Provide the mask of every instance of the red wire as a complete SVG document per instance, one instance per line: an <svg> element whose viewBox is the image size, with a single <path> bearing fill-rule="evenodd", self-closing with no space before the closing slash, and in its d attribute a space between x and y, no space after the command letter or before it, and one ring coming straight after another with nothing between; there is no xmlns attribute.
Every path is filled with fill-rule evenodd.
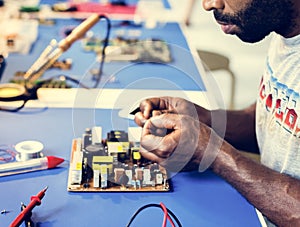
<svg viewBox="0 0 300 227"><path fill-rule="evenodd" d="M167 219L168 214L164 208L164 206L161 202L160 205L164 213L164 217L162 227L166 227Z"/></svg>
<svg viewBox="0 0 300 227"><path fill-rule="evenodd" d="M172 227L175 227L175 225L173 221L170 216L169 217L168 211L165 205L161 202L160 205L164 213L164 218L162 227L166 227L166 223L167 219L171 222Z"/></svg>

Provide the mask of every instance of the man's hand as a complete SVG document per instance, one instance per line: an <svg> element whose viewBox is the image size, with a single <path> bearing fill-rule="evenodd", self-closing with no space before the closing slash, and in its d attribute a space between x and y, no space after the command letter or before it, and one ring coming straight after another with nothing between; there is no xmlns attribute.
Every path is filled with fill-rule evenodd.
<svg viewBox="0 0 300 227"><path fill-rule="evenodd" d="M209 119L210 115L208 111L201 107L193 103L181 98L165 97L158 98L150 98L145 100L141 102L140 107L140 112L135 114L135 121L139 126L143 126L150 117L159 115L163 113L174 113L182 115L187 115L195 119L199 119L202 122L206 123L210 121Z"/></svg>
<svg viewBox="0 0 300 227"><path fill-rule="evenodd" d="M197 170L204 154L211 152L205 153L208 146L210 151L213 143L214 149L217 149L215 140L222 141L210 128L191 117L187 115L182 115L170 113L167 113L155 116L146 121L143 128L141 140L141 146L140 151L143 156L148 159L157 162L169 170L176 172L183 170ZM207 145L211 142L211 146Z"/></svg>

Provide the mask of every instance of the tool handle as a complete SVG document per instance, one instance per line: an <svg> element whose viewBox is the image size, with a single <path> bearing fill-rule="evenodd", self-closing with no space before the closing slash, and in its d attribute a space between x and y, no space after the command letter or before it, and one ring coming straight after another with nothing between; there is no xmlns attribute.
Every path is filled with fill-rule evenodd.
<svg viewBox="0 0 300 227"><path fill-rule="evenodd" d="M58 46L64 51L65 51L77 40L83 37L85 33L99 21L99 16L96 12L95 14L93 14L85 20L70 33L72 34L69 35L64 39L59 42Z"/></svg>

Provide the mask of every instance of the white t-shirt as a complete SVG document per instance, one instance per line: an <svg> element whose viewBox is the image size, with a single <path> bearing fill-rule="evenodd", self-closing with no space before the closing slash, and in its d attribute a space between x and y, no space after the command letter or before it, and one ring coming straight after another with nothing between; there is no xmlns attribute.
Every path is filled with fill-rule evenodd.
<svg viewBox="0 0 300 227"><path fill-rule="evenodd" d="M277 34L273 34L272 41L269 50L264 73L260 86L256 109L256 132L258 143L261 153L261 162L266 166L279 172L287 174L300 179L300 35L287 39Z"/></svg>

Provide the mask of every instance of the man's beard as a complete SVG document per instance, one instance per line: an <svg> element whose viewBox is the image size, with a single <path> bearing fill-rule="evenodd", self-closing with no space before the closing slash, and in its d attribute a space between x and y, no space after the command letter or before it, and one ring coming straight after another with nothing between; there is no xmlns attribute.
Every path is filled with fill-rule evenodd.
<svg viewBox="0 0 300 227"><path fill-rule="evenodd" d="M295 25L293 21L295 14L292 1L290 0L253 0L245 9L233 15L229 14L222 14L219 10L214 10L214 16L216 20L229 24L233 24L237 26L239 30L236 35L243 41L252 43L257 42L263 39L273 31L274 31L282 35L286 35L292 31Z"/></svg>

